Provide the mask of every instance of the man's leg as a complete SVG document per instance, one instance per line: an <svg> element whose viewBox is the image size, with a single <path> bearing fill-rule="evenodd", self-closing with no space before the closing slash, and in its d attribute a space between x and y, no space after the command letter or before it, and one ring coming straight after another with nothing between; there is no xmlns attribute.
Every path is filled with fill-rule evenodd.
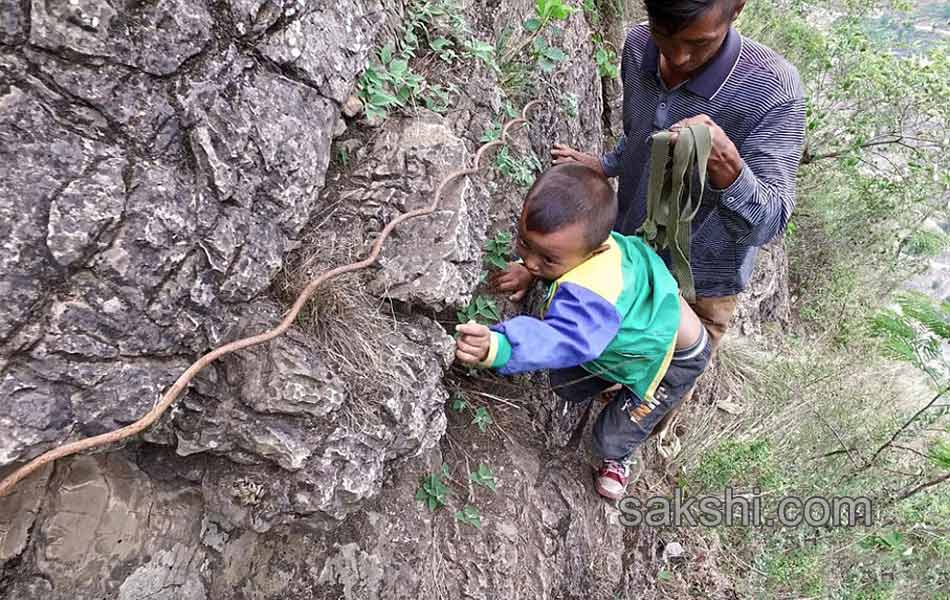
<svg viewBox="0 0 950 600"><path fill-rule="evenodd" d="M737 296L731 296L697 298L690 306L703 323L708 331L714 355L720 343L723 336L729 325L737 307Z"/></svg>
<svg viewBox="0 0 950 600"><path fill-rule="evenodd" d="M710 363L728 327L735 312L737 304L737 296L733 296L697 298L690 306L699 318L708 332L711 349ZM671 410L655 428L652 434L661 436L661 442L673 425L679 410L679 405L673 410ZM689 402L695 390L695 384L684 395L679 404Z"/></svg>

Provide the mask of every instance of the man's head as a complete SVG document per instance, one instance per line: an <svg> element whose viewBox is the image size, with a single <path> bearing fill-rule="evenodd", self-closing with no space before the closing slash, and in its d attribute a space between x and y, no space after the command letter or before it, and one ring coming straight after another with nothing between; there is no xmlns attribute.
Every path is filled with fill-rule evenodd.
<svg viewBox="0 0 950 600"><path fill-rule="evenodd" d="M566 163L551 167L539 176L527 194L519 223L517 250L527 269L538 278L554 280L596 254L607 248L606 241L616 220L617 206L615 194L603 176L578 163Z"/></svg>
<svg viewBox="0 0 950 600"><path fill-rule="evenodd" d="M660 51L664 77L678 82L687 79L709 61L720 48L732 22L739 14L745 5L745 0L644 0L653 39Z"/></svg>

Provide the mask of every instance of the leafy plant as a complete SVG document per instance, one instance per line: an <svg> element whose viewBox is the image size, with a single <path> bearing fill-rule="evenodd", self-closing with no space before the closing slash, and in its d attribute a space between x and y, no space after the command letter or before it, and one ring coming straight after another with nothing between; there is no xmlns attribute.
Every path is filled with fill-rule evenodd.
<svg viewBox="0 0 950 600"><path fill-rule="evenodd" d="M950 378L950 365L943 359L942 346L950 341L950 302L934 303L924 294L913 292L904 292L897 296L897 309L885 309L880 311L870 319L870 333L884 341L884 350L890 357L909 362L929 375L939 384Z"/></svg>
<svg viewBox="0 0 950 600"><path fill-rule="evenodd" d="M495 165L502 174L510 179L518 186L524 188L530 187L535 178L535 173L541 171L541 166L540 162L532 152L520 159L513 157L510 152L508 146L503 146L496 155Z"/></svg>
<svg viewBox="0 0 950 600"><path fill-rule="evenodd" d="M950 470L950 442L943 440L937 440L929 447L928 457L932 464L940 468Z"/></svg>
<svg viewBox="0 0 950 600"><path fill-rule="evenodd" d="M441 506L447 506L446 496L449 491L448 486L444 483L443 477L448 477L449 473L448 466L443 464L441 472L433 473L421 477L420 482L420 487L417 489L415 499L424 503L430 511L434 511Z"/></svg>
<svg viewBox="0 0 950 600"><path fill-rule="evenodd" d="M344 146L339 146L337 149L337 159L341 166L345 169L349 168L350 159L348 149Z"/></svg>
<svg viewBox="0 0 950 600"><path fill-rule="evenodd" d="M392 109L415 103L427 83L425 79L411 70L407 58L394 57L393 48L389 44L378 52L378 62L364 71L358 82L359 95L363 102L367 116L383 118Z"/></svg>
<svg viewBox="0 0 950 600"><path fill-rule="evenodd" d="M484 433L493 420L487 408L480 406L475 412L472 423L476 424L480 431Z"/></svg>
<svg viewBox="0 0 950 600"><path fill-rule="evenodd" d="M615 79L619 78L619 70L617 66L617 55L614 49L607 44L599 34L595 34L592 38L595 46L595 51L594 55L600 77L604 78Z"/></svg>
<svg viewBox="0 0 950 600"><path fill-rule="evenodd" d="M429 86L427 95L423 98L426 108L440 114L445 112L451 104L451 95L456 92L455 86L450 84L448 86L434 85Z"/></svg>
<svg viewBox="0 0 950 600"><path fill-rule="evenodd" d="M496 492L496 482L492 470L484 464L480 463L477 470L470 473L470 480L476 484L491 490L492 492Z"/></svg>
<svg viewBox="0 0 950 600"><path fill-rule="evenodd" d="M429 46L440 60L449 63L453 62L458 59L458 54L454 48L454 43L452 40L445 37L438 37L429 41Z"/></svg>
<svg viewBox="0 0 950 600"><path fill-rule="evenodd" d="M563 94L561 97L561 107L567 117L572 118L577 118L579 109L577 96L573 94Z"/></svg>
<svg viewBox="0 0 950 600"><path fill-rule="evenodd" d="M494 122L484 131L479 140L481 143L485 143L493 141L497 139L501 136L503 125L498 122Z"/></svg>
<svg viewBox="0 0 950 600"><path fill-rule="evenodd" d="M484 249L486 253L485 260L491 265L499 269L506 269L508 265L508 258L511 253L511 247L512 237L510 233L506 231L500 231L492 238L486 241Z"/></svg>
<svg viewBox="0 0 950 600"><path fill-rule="evenodd" d="M468 404L463 397L459 394L453 394L451 398L451 409L456 412L459 413L463 412L468 406Z"/></svg>
<svg viewBox="0 0 950 600"><path fill-rule="evenodd" d="M441 61L452 62L457 59L456 43L450 37L463 35L467 30L459 5L452 0L414 0L406 4L406 13L399 33L394 44L388 44L378 51L375 61L363 72L358 81L358 94L363 101L367 116L371 118L384 118L391 110L412 108L422 104L435 112L444 112L450 104L450 96L455 90L450 86L430 85L424 77L412 69L411 60L430 49ZM446 35L434 35L437 20L441 23L448 20L452 31Z"/></svg>
<svg viewBox="0 0 950 600"><path fill-rule="evenodd" d="M567 57L563 50L547 43L543 37L538 36L534 38L532 46L534 51L537 64L542 71L546 73L553 71L557 64L564 61Z"/></svg>
<svg viewBox="0 0 950 600"><path fill-rule="evenodd" d="M891 551L899 554L905 552L904 536L900 533L896 531L892 531L881 534L875 534L870 536L861 542L862 546L879 550Z"/></svg>
<svg viewBox="0 0 950 600"><path fill-rule="evenodd" d="M487 66L493 70L497 69L495 58L495 47L476 38L472 38L465 43L466 50L471 57L482 62Z"/></svg>
<svg viewBox="0 0 950 600"><path fill-rule="evenodd" d="M489 324L494 323L500 320L500 314L494 299L483 295L476 295L464 309L457 312L457 318L460 323L466 323L470 321L474 321L481 324Z"/></svg>
<svg viewBox="0 0 950 600"><path fill-rule="evenodd" d="M455 518L460 522L471 525L479 529L481 525L481 520L480 513L477 507L470 505L465 505L463 509L455 513Z"/></svg>
<svg viewBox="0 0 950 600"><path fill-rule="evenodd" d="M546 25L553 21L565 20L576 11L575 7L568 4L562 0L536 0L535 7L535 15L524 22L523 25L525 29L531 32L538 32L544 29Z"/></svg>

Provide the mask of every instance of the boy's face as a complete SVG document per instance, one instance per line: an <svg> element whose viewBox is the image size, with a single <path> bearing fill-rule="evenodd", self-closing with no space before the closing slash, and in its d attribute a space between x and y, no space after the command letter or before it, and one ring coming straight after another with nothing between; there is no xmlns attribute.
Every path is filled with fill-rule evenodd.
<svg viewBox="0 0 950 600"><path fill-rule="evenodd" d="M601 248L594 251L588 251L585 240L585 229L583 223L574 223L553 232L545 233L528 230L525 223L525 212L523 211L519 221L516 251L523 261L525 266L533 276L546 280L555 280L583 262Z"/></svg>

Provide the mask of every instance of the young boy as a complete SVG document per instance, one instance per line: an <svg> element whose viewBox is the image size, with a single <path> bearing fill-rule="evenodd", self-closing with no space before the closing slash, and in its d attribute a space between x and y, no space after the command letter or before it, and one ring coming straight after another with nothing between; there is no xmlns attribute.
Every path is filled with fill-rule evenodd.
<svg viewBox="0 0 950 600"><path fill-rule="evenodd" d="M548 168L536 181L527 194L518 227L517 251L530 275L552 282L540 318L521 316L487 327L473 323L459 324L456 357L464 363L494 368L504 375L549 368L551 384L558 396L569 401L585 401L617 383L623 386L599 415L593 431L593 449L603 460L595 483L599 495L619 501L631 479L631 466L639 465L638 449L662 417L679 402L705 368L709 358L708 336L699 319L679 296L677 284L660 258L640 238L611 232L617 213L616 196L603 176L575 162Z"/></svg>

